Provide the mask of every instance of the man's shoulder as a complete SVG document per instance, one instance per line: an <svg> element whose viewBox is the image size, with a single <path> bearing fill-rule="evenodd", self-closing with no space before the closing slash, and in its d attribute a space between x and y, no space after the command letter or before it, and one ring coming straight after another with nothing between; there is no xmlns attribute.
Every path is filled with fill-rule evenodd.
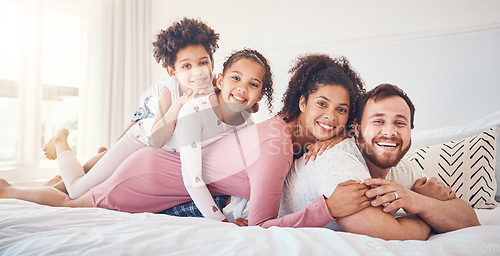
<svg viewBox="0 0 500 256"><path fill-rule="evenodd" d="M391 177L388 177L389 179L394 180L406 187L410 189L412 187L416 180L425 176L421 170L414 165L414 163L405 158L402 158L398 164L394 167L391 170Z"/></svg>

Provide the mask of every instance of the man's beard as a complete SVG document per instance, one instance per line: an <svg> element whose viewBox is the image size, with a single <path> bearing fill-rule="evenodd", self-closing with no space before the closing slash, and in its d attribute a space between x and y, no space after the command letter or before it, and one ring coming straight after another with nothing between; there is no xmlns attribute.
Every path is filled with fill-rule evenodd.
<svg viewBox="0 0 500 256"><path fill-rule="evenodd" d="M393 157L381 159L383 156L376 155L374 150L375 144L375 139L379 139L381 137L376 137L370 142L366 142L360 130L359 136L356 139L356 143L361 152L365 159L369 161L378 167L384 169L390 168L396 166L399 162L409 150L411 145L411 139L409 145L405 148L400 147L397 154ZM395 140L401 144L402 146L402 142L399 138ZM394 141L394 139L391 140Z"/></svg>

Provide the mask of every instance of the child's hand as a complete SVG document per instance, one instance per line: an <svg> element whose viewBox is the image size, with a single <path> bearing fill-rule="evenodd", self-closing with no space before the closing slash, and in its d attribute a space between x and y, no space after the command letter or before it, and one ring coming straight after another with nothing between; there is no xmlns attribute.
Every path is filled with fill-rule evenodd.
<svg viewBox="0 0 500 256"><path fill-rule="evenodd" d="M239 218L235 220L231 223L238 225L237 226L243 227L248 226L248 222L247 220L242 218Z"/></svg>
<svg viewBox="0 0 500 256"><path fill-rule="evenodd" d="M322 141L318 141L313 144L312 144L307 147L308 151L306 154L305 159L305 160L306 165L312 156L313 161L314 160L316 159L317 155L321 155L324 151L331 148L343 140L344 138L343 134L339 134L339 135L327 140Z"/></svg>
<svg viewBox="0 0 500 256"><path fill-rule="evenodd" d="M370 199L364 194L368 190L368 186L358 181L353 180L349 180L342 183L338 184L331 196L326 200L327 205L329 210L332 217L336 218L345 217L355 213L370 206Z"/></svg>
<svg viewBox="0 0 500 256"><path fill-rule="evenodd" d="M182 106L188 101L194 97L192 97L193 93L193 90L190 90L186 92L180 97L176 100L175 104L178 104L180 108L181 105Z"/></svg>
<svg viewBox="0 0 500 256"><path fill-rule="evenodd" d="M192 97L194 98L199 97L201 96L210 94L214 92L216 87L207 87L209 88L203 87L198 88L192 89Z"/></svg>

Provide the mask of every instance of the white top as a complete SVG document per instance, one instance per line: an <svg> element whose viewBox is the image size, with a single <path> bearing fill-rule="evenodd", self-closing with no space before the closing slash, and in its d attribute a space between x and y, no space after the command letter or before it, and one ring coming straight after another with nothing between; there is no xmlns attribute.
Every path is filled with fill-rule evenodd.
<svg viewBox="0 0 500 256"><path fill-rule="evenodd" d="M184 183L188 192L196 205L205 218L215 219L221 221L225 218L216 205L203 179L202 170L202 154L201 149L221 138L237 130L254 124L253 119L248 111L242 111L241 114L246 121L240 125L229 125L221 121L215 113L210 103L208 96L193 99L184 104L179 113L176 127L171 139L163 148L175 152L180 151L181 166Z"/></svg>
<svg viewBox="0 0 500 256"><path fill-rule="evenodd" d="M163 89L168 89L170 92L172 105L180 96L180 85L177 79L170 77L166 77L159 81L156 86L149 90L152 90L149 101L147 103L147 107L150 111L156 115L158 111L159 96ZM131 129L135 129L134 134L138 140L148 146L148 141L150 136L151 136L155 118L147 118L139 120L138 124L133 126ZM208 84L207 87L212 85Z"/></svg>

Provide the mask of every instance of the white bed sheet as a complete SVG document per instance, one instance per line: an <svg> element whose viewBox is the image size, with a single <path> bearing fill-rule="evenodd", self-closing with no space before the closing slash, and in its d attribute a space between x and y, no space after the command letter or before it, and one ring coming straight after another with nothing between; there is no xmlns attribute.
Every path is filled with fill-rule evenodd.
<svg viewBox="0 0 500 256"><path fill-rule="evenodd" d="M268 229L257 227L238 227L230 223L223 223L200 218L185 218L146 213L134 214L95 208L62 208L50 207L13 199L0 199L0 255L388 255L500 255L500 207L493 210L477 210L478 216L484 225L432 236L428 241L386 241L366 236L333 231L321 228L302 228L298 229L273 227Z"/></svg>

